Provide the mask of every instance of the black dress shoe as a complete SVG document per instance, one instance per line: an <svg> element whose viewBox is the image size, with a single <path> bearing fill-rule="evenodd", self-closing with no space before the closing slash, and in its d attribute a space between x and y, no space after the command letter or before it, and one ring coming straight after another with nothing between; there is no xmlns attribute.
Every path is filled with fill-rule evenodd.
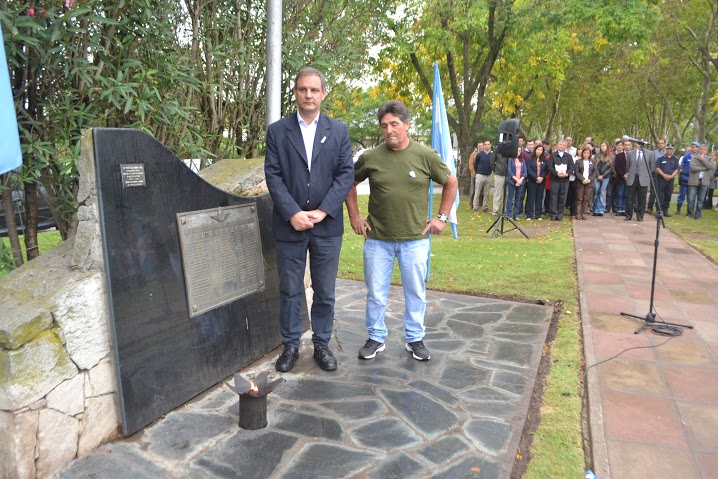
<svg viewBox="0 0 718 479"><path fill-rule="evenodd" d="M294 367L295 363L299 356L298 347L294 346L285 346L277 361L275 365L276 370L280 372L288 372Z"/></svg>
<svg viewBox="0 0 718 479"><path fill-rule="evenodd" d="M632 219L632 217L626 216L624 220L625 221L631 221Z"/></svg>
<svg viewBox="0 0 718 479"><path fill-rule="evenodd" d="M326 347L322 346L315 346L314 352L313 356L320 368L326 371L333 371L337 369L337 362L334 356L330 350Z"/></svg>
<svg viewBox="0 0 718 479"><path fill-rule="evenodd" d="M666 210L663 214L664 217L671 217L672 215L667 211Z"/></svg>

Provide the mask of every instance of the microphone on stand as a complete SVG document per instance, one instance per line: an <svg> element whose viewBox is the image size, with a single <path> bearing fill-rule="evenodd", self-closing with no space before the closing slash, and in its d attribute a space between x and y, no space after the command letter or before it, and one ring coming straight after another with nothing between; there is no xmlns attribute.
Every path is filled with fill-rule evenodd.
<svg viewBox="0 0 718 479"><path fill-rule="evenodd" d="M623 142L628 141L642 145L648 144L652 144L651 143L642 139L638 139L630 137L626 135L623 135L621 139L622 139Z"/></svg>

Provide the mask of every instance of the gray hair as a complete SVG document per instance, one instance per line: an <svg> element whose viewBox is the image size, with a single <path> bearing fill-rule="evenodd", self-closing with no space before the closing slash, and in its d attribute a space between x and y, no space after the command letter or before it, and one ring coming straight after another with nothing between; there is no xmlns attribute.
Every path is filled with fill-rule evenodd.
<svg viewBox="0 0 718 479"><path fill-rule="evenodd" d="M391 100L382 104L379 108L377 114L378 121L381 123L382 118L387 114L392 114L400 118L404 123L408 123L410 121L410 117L408 109L404 103L398 100Z"/></svg>
<svg viewBox="0 0 718 479"><path fill-rule="evenodd" d="M296 77L295 77L294 81L295 89L297 84L300 77L305 76L314 75L319 76L321 82L322 90L327 90L327 83L326 79L322 73L318 70L312 67L305 67L297 73Z"/></svg>

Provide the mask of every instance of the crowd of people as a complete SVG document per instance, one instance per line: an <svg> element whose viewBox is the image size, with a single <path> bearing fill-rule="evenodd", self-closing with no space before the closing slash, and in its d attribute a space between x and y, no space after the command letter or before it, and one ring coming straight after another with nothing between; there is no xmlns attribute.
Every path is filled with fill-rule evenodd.
<svg viewBox="0 0 718 479"><path fill-rule="evenodd" d="M469 159L469 169L472 177L469 203L474 212L489 212L489 194L493 174L494 194L491 214L497 216L501 211L512 220L542 220L545 214L555 221L561 221L567 208L573 220L584 220L590 215L601 217L608 213L626 217L624 221L643 221L645 213L661 212L666 217L681 213L686 202L685 215L700 220L703 209L712 209L714 192L718 175L718 151L709 152L707 145L694 141L676 157L676 147L660 137L654 149L647 148L642 141L615 139L612 146L606 140L596 145L593 138L589 136L578 148L574 147L572 137L566 137L551 145L547 140L526 140L521 136L516 157L508 159L497 157L490 140L479 141ZM670 209L676 176L679 186L675 209Z"/></svg>

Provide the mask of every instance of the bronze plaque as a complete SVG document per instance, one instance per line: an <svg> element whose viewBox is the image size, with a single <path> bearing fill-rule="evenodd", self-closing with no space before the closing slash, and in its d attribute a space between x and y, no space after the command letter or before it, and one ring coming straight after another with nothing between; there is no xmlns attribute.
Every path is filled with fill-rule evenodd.
<svg viewBox="0 0 718 479"><path fill-rule="evenodd" d="M186 292L190 317L194 317L240 298L263 290L265 285L263 260L259 227L255 204L241 205L177 214L178 227L186 287Z"/></svg>

